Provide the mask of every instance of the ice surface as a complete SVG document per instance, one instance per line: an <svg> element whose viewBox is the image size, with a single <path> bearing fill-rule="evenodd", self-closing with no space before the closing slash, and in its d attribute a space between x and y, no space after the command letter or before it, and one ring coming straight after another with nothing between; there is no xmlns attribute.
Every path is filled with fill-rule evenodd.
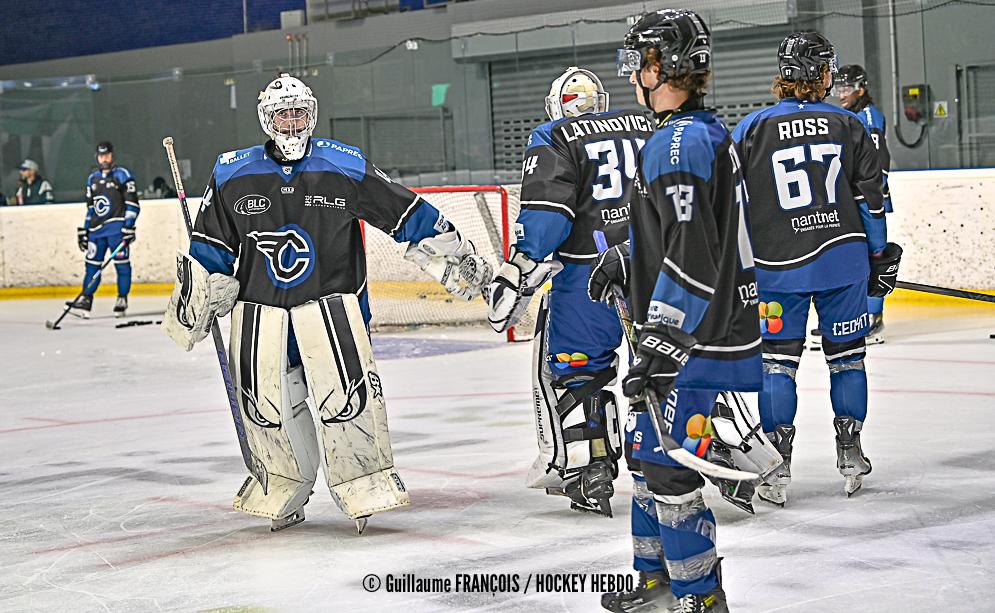
<svg viewBox="0 0 995 613"><path fill-rule="evenodd" d="M569 512L566 500L523 488L524 472L535 456L529 391L530 347L501 343L488 331L423 331L379 336L376 345L387 398L396 462L413 496L410 509L373 516L363 536L337 511L320 481L301 525L273 535L266 520L244 516L229 506L245 474L210 342L185 355L154 326L115 329L109 299L97 299L97 320L67 319L60 331L47 331L42 323L60 312L57 300L0 302L0 563L0 611L456 611L598 611L598 593L536 594L395 594L363 591L365 574L412 573L423 579L473 573L629 572L628 476L618 479L614 520ZM757 502L758 516L749 516L722 502L711 485L705 495L719 520L718 543L733 611L995 611L995 366L995 310L908 306L889 310L888 344L870 348L871 407L863 439L875 469L860 493L847 500L836 468L825 365L819 353L807 352L800 373L801 401L789 503L781 510ZM132 320L158 319L165 299L134 297Z"/></svg>

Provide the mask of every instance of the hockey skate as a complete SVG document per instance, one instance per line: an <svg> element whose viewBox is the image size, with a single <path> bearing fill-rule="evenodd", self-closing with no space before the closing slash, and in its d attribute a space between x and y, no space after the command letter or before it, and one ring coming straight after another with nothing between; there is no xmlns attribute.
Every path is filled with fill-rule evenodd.
<svg viewBox="0 0 995 613"><path fill-rule="evenodd" d="M776 426L775 432L767 434L785 462L760 484L756 488L757 495L764 501L783 507L787 498L787 489L791 479L790 466L793 440L796 428L792 425L783 424Z"/></svg>
<svg viewBox="0 0 995 613"><path fill-rule="evenodd" d="M118 296L115 303L113 310L115 317L120 318L125 317L128 306L128 301L127 296Z"/></svg>
<svg viewBox="0 0 995 613"><path fill-rule="evenodd" d="M70 314L71 314L84 319L89 319L93 300L92 296L82 295L74 301L66 301L66 305L70 307Z"/></svg>
<svg viewBox="0 0 995 613"><path fill-rule="evenodd" d="M835 417L834 424L837 434L836 438L837 450L837 465L845 480L844 488L848 497L861 488L863 476L871 473L872 468L870 460L863 455L860 442L860 431L863 423L851 417Z"/></svg>
<svg viewBox="0 0 995 613"><path fill-rule="evenodd" d="M583 469L578 477L565 484L562 489L547 488L547 493L568 496L571 500L571 510L599 514L609 518L613 517L610 500L614 493L613 480L617 473L606 461L597 461Z"/></svg>
<svg viewBox="0 0 995 613"><path fill-rule="evenodd" d="M881 344L885 342L884 331L883 314L871 314L871 327L865 338L865 344L868 345Z"/></svg>
<svg viewBox="0 0 995 613"><path fill-rule="evenodd" d="M624 592L612 592L601 594L601 605L604 609L617 613L665 611L679 602L670 590L670 579L665 570L659 571L638 571L638 583L632 591Z"/></svg>
<svg viewBox="0 0 995 613"><path fill-rule="evenodd" d="M719 490L723 498L735 506L751 514L756 514L752 504L752 499L756 489L755 483L748 481L736 481L708 477ZM713 438L708 453L708 459L715 464L733 469L736 468L729 447Z"/></svg>
<svg viewBox="0 0 995 613"><path fill-rule="evenodd" d="M275 519L271 520L271 532L277 532L286 529L303 522L305 518L302 505L300 509L283 518Z"/></svg>
<svg viewBox="0 0 995 613"><path fill-rule="evenodd" d="M718 580L716 587L706 594L702 595L696 594L689 594L680 598L677 604L669 610L673 613L729 613L726 597L722 584L721 557L715 567Z"/></svg>

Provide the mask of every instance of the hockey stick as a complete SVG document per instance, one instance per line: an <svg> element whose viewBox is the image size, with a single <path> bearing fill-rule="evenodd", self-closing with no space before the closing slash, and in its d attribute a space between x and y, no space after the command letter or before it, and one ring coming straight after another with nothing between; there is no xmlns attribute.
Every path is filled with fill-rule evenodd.
<svg viewBox="0 0 995 613"><path fill-rule="evenodd" d="M902 281L897 281L896 288L933 294L942 295L971 300L995 303L995 296L981 293L922 284Z"/></svg>
<svg viewBox="0 0 995 613"><path fill-rule="evenodd" d="M661 428L661 424L665 423L657 396L654 390L647 386L641 396L636 398L636 402L642 401L648 408L655 434L663 451L673 460L685 467L715 478L736 481L750 481L761 478L757 473L732 469L712 463L697 456L684 449L672 436ZM612 286L612 301L621 323L631 354L635 355L636 337L632 319L621 290L618 286ZM594 239L599 253L606 251L608 247L603 231L594 231Z"/></svg>
<svg viewBox="0 0 995 613"><path fill-rule="evenodd" d="M258 481L262 487L264 494L268 494L268 474L263 464L252 452L248 445L244 425L236 396L236 392L229 369L228 356L217 319L211 325L211 331L228 398L229 404L245 465L249 471ZM167 136L163 140L182 212L188 236L192 237L193 225L187 204L185 192L182 182L173 145L173 137Z"/></svg>
<svg viewBox="0 0 995 613"><path fill-rule="evenodd" d="M101 265L89 282L77 296L69 303L61 314L55 321L48 320L44 323L49 330L56 330L60 329L58 325L70 311L77 300L89 290L93 288L95 283L99 281L102 272L113 260L120 251L128 244L122 240L105 261Z"/></svg>

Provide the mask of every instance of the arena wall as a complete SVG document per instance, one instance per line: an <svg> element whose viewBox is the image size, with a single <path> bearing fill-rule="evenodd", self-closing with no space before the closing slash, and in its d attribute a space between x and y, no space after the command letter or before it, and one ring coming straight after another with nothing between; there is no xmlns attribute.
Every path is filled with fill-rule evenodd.
<svg viewBox="0 0 995 613"><path fill-rule="evenodd" d="M981 289L995 289L995 252L991 245L995 235L995 169L892 172L891 187L896 213L888 217L890 239L902 245L905 251L900 278L905 280L949 287ZM19 207L0 207L0 296L13 297L25 294L18 288L46 288L77 285L82 280L83 257L76 245L76 228L84 218L83 204ZM132 250L134 281L139 284L159 284L172 282L175 250L187 248L182 216L176 200L143 201L138 227L138 240ZM199 198L190 201L192 213L196 214ZM109 267L104 282L113 280L113 267Z"/></svg>

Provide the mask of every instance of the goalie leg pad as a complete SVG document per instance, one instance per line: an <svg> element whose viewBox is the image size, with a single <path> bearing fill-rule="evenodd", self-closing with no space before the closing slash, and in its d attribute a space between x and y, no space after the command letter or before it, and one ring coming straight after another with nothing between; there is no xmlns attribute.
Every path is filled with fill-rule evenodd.
<svg viewBox="0 0 995 613"><path fill-rule="evenodd" d="M575 479L584 468L598 461L606 461L614 468L622 454L622 433L615 395L604 388L614 382L616 377L616 363L607 369L593 373L579 373L555 379L548 364L548 296L544 294L536 326L536 335L533 342L533 405L539 454L527 474L526 485L531 488L561 490L569 482Z"/></svg>
<svg viewBox="0 0 995 613"><path fill-rule="evenodd" d="M216 273L210 273L196 260L188 254L177 252L176 265L176 281L161 326L170 338L186 351L190 351L194 345L208 335L215 318L226 315L233 308L239 291L239 282L233 277Z"/></svg>
<svg viewBox="0 0 995 613"><path fill-rule="evenodd" d="M409 494L394 467L382 387L365 324L356 295L334 294L318 300L290 310L307 379L309 396L316 412L322 437L326 479L333 498L341 510L352 519L408 505L410 501Z"/></svg>
<svg viewBox="0 0 995 613"><path fill-rule="evenodd" d="M284 309L239 301L232 313L232 330L230 348L230 367L249 446L264 466L269 476L268 493L264 494L258 481L250 475L236 496L233 507L248 514L276 519L285 517L300 509L310 495L316 477L319 458L314 422L306 403L306 387L300 366L288 372L287 357L288 312Z"/></svg>

